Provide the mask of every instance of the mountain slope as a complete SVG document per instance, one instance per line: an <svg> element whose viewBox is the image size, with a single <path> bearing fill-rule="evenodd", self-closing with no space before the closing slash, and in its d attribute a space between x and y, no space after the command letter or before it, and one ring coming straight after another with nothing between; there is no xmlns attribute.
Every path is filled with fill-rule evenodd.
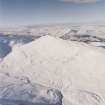
<svg viewBox="0 0 105 105"><path fill-rule="evenodd" d="M15 76L20 77L24 76L29 78L30 81L34 81L38 83L42 84L46 86L58 89L62 92L64 98L63 103L63 104L68 105L66 104L73 105L104 105L105 93L105 87L104 83L105 79L105 52L103 49L99 48L91 47L85 44L76 42L65 41L61 39L52 37L50 36L44 36L39 39L21 47L13 50L13 52L7 56L1 64L0 67L0 72L4 73L8 73L11 76Z"/></svg>

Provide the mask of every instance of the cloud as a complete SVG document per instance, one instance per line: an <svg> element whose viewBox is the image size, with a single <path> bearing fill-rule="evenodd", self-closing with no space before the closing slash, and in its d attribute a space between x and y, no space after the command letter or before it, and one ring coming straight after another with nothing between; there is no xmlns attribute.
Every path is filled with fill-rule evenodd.
<svg viewBox="0 0 105 105"><path fill-rule="evenodd" d="M95 3L101 0L58 0L64 2L77 3Z"/></svg>

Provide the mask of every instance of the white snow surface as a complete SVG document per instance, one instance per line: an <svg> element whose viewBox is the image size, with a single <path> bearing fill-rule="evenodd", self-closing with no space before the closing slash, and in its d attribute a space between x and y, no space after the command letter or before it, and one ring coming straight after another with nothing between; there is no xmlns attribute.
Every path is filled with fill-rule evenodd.
<svg viewBox="0 0 105 105"><path fill-rule="evenodd" d="M29 79L29 81L44 85L44 86L52 88L57 89L62 93L63 97L62 104L65 105L105 105L105 83L104 85L105 79L105 50L100 48L93 47L83 43L67 41L54 37L48 36L44 36L32 42L15 49L6 57L4 59L1 63L0 66L0 73L7 74L12 78L16 78L14 77L20 78L25 77ZM7 81L11 81L15 79L8 80L8 78ZM1 85L2 81L0 81Z"/></svg>

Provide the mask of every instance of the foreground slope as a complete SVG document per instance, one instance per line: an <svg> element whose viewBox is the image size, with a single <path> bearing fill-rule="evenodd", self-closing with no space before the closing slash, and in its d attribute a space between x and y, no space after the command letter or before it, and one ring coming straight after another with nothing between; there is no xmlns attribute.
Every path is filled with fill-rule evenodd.
<svg viewBox="0 0 105 105"><path fill-rule="evenodd" d="M7 56L1 64L0 67L0 72L8 74L11 76L20 78L25 76L26 77L31 81L42 84L46 86L58 89L62 92L64 98L63 99L63 104L68 105L104 105L105 95L105 84L104 86L105 78L105 52L103 49L99 48L91 47L85 44L76 42L65 41L61 39L52 37L50 36L44 36L39 39L21 47L13 50L13 52Z"/></svg>
<svg viewBox="0 0 105 105"><path fill-rule="evenodd" d="M0 71L0 105L61 105L61 103L62 97L61 92L56 89L50 88L40 84L34 83L36 82L31 81L26 77L20 77L12 76L7 73L1 73Z"/></svg>

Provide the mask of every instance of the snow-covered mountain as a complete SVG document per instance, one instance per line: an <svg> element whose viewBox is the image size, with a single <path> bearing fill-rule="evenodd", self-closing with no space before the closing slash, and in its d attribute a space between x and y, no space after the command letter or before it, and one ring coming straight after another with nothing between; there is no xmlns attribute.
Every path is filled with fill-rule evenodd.
<svg viewBox="0 0 105 105"><path fill-rule="evenodd" d="M56 98L64 105L105 105L105 87L104 83L105 79L105 63L104 65L105 59L105 51L104 49L90 46L84 43L69 41L54 37L48 36L44 36L32 42L15 49L15 47L13 50L8 56L4 58L0 65L0 73L5 74L7 75L7 82L12 81L8 79L9 78L11 77L13 81L16 78L20 78L24 77L29 79L27 80L26 78L26 82L29 81L37 83L53 89L56 89L60 91L61 95L59 94L57 95L63 98L61 102L61 98ZM1 88L1 91L0 96L6 92L6 88ZM46 96L46 92L42 94ZM8 99L10 95L9 93L9 95L7 93ZM26 91L27 91L31 90L27 88ZM17 91L20 87L16 89ZM35 90L32 90L32 94L33 92ZM2 84L2 80L0 83ZM15 86L18 87L18 85ZM1 92L4 91L4 93ZM14 93L13 94L15 97Z"/></svg>

